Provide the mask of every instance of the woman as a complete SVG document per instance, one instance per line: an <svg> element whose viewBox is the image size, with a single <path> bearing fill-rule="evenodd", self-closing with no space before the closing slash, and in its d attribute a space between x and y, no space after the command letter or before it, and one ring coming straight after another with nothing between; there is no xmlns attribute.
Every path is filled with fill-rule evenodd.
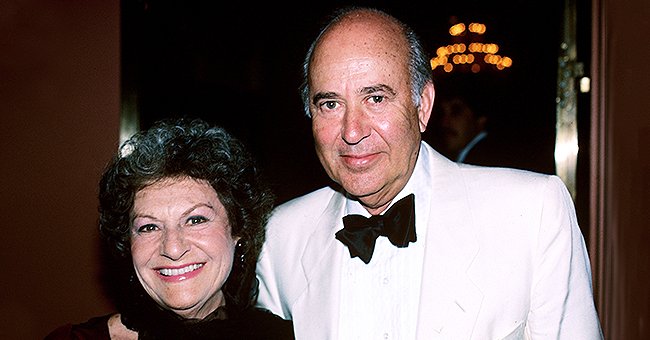
<svg viewBox="0 0 650 340"><path fill-rule="evenodd" d="M115 297L118 313L94 318L82 324L61 326L45 339L91 338L96 339L293 339L291 323L269 312L254 307L257 294L255 266L264 238L264 226L274 202L271 192L262 184L252 158L240 142L218 127L210 127L205 121L180 119L160 122L127 140L106 169L100 181L99 194L99 226L101 235L112 254L106 278Z"/></svg>

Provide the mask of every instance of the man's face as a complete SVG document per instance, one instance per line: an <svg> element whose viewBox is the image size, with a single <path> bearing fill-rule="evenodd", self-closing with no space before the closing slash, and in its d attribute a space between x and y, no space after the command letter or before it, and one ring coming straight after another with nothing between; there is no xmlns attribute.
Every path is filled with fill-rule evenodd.
<svg viewBox="0 0 650 340"><path fill-rule="evenodd" d="M371 213L381 212L402 189L412 173L420 147L421 133L425 130L433 98L432 84L430 97L424 97L421 111L414 105L411 95L408 67L407 46L392 25L377 26L377 17L352 23L344 22L325 35L315 51L310 74L312 125L317 154L328 175L348 192L357 197Z"/></svg>
<svg viewBox="0 0 650 340"><path fill-rule="evenodd" d="M484 129L486 117L477 117L465 102L459 98L452 98L441 103L438 112L439 129L440 137L445 153L455 156L473 139Z"/></svg>

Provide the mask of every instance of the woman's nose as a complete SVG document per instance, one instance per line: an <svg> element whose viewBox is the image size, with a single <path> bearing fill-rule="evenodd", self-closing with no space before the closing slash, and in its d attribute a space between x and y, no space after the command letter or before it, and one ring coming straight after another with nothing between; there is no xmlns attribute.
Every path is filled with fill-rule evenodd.
<svg viewBox="0 0 650 340"><path fill-rule="evenodd" d="M173 260L177 260L181 258L184 254L188 252L189 248L189 244L187 241L182 228L167 228L164 232L161 247L161 255Z"/></svg>

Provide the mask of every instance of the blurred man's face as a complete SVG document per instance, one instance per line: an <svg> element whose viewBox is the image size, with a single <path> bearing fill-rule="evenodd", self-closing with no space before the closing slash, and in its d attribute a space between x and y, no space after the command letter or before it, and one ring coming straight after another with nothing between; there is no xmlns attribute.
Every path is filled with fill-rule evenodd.
<svg viewBox="0 0 650 340"><path fill-rule="evenodd" d="M438 138L442 142L443 153L455 156L475 137L485 128L486 117L476 115L465 103L461 98L453 98L440 103L436 111L439 127L436 133L442 134Z"/></svg>

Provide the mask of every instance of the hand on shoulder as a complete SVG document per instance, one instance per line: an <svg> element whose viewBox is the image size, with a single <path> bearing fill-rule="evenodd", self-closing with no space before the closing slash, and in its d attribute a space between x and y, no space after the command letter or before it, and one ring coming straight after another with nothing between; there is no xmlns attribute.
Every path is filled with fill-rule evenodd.
<svg viewBox="0 0 650 340"><path fill-rule="evenodd" d="M138 340L138 333L129 329L121 323L121 314L117 313L110 317L108 321L108 325L110 337L113 340Z"/></svg>

